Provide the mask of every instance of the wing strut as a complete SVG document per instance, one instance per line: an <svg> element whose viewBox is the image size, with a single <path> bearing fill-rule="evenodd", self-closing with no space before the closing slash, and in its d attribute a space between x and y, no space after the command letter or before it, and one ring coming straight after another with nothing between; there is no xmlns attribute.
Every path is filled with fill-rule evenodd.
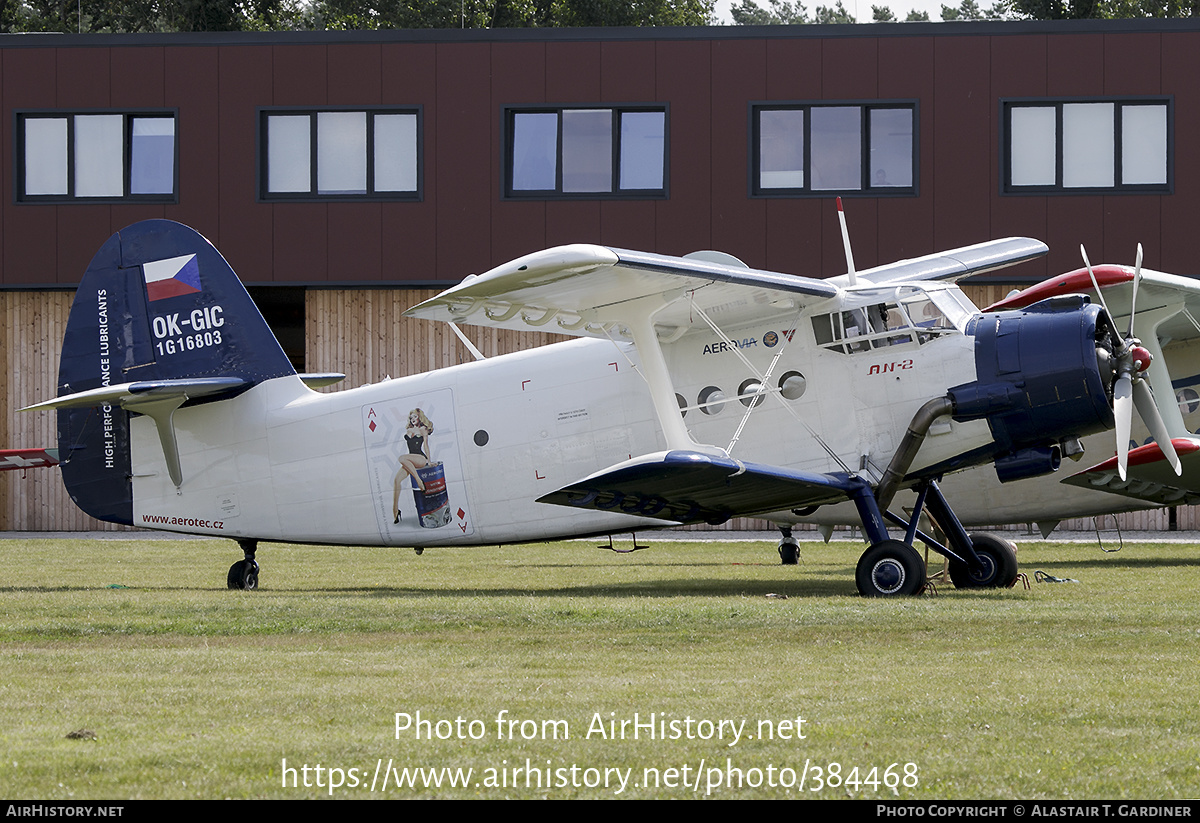
<svg viewBox="0 0 1200 823"><path fill-rule="evenodd" d="M660 294L623 304L630 312L622 321L627 326L642 360L642 370L669 450L688 450L706 452L714 452L714 447L698 444L691 438L680 413L669 371L652 320L653 315L667 303Z"/></svg>

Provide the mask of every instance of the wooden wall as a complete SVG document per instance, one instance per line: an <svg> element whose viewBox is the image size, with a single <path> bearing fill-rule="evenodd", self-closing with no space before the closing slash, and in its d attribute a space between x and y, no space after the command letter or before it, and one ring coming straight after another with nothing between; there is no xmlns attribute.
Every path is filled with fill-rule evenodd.
<svg viewBox="0 0 1200 823"><path fill-rule="evenodd" d="M73 292L0 292L0 334L5 372L0 386L0 448L51 448L57 445L55 413L42 411L20 412L21 408L56 396L58 361ZM0 530L114 530L121 527L95 520L75 507L62 484L58 469L33 469L26 471L0 471Z"/></svg>
<svg viewBox="0 0 1200 823"><path fill-rule="evenodd" d="M306 372L344 372L348 378L327 391L350 388L392 377L411 375L469 361L474 359L447 324L401 317L404 310L437 294L436 290L404 289L348 290L310 290L306 292ZM568 339L560 334L517 332L462 325L461 330L486 357L503 354Z"/></svg>

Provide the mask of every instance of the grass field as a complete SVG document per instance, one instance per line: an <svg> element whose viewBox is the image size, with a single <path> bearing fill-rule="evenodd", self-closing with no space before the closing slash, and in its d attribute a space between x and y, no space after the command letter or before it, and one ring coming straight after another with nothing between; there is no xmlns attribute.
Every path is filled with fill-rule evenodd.
<svg viewBox="0 0 1200 823"><path fill-rule="evenodd" d="M261 591L227 591L225 569L241 555L229 541L0 540L0 797L48 799L307 797L705 797L1158 799L1200 796L1200 555L1193 545L1137 544L1111 555L1089 546L1031 542L1019 554L1032 588L982 592L940 587L936 596L879 602L854 595L855 545L805 544L800 568L778 566L771 543L655 543L646 551L620 556L583 542L496 548L412 551L263 545ZM1034 583L1037 568L1079 583Z"/></svg>

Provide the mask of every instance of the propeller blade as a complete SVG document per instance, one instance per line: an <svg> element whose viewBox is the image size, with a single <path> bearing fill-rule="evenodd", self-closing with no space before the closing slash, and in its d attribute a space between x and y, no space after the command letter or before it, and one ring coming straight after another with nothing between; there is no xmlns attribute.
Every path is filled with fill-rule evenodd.
<svg viewBox="0 0 1200 823"><path fill-rule="evenodd" d="M1107 315L1112 319L1112 314L1109 310L1087 255L1084 245L1080 244L1080 250L1083 261L1088 272L1100 303ZM1123 350L1126 346L1124 340L1117 340ZM1115 328L1114 322L1114 330L1119 338L1119 332Z"/></svg>
<svg viewBox="0 0 1200 823"><path fill-rule="evenodd" d="M1121 480L1126 480L1129 448L1129 440L1133 407L1132 400L1132 382L1128 374L1122 374L1115 383L1113 393L1114 400L1113 407L1116 425L1116 441L1119 473Z"/></svg>
<svg viewBox="0 0 1200 823"><path fill-rule="evenodd" d="M1132 291L1129 323L1127 337L1133 337L1134 331L1134 321L1136 314L1136 300L1138 288L1141 277L1141 271L1143 256L1143 246L1138 242L1136 256L1134 277Z"/></svg>
<svg viewBox="0 0 1200 823"><path fill-rule="evenodd" d="M1144 379L1138 379L1133 386L1133 401L1142 420L1172 467L1177 476L1181 476L1181 463L1173 446L1170 435L1158 410L1152 391Z"/></svg>

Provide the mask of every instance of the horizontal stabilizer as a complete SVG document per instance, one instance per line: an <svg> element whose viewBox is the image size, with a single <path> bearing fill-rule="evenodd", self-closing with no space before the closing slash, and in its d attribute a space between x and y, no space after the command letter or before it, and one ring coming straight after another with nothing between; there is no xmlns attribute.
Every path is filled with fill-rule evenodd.
<svg viewBox="0 0 1200 823"><path fill-rule="evenodd" d="M1108 492L1159 505L1178 505L1200 503L1200 438L1172 438L1172 445L1180 459L1183 470L1182 477L1176 476L1174 470L1157 444L1153 442L1129 451L1127 480L1120 479L1116 456L1064 479L1064 483L1082 488Z"/></svg>
<svg viewBox="0 0 1200 823"><path fill-rule="evenodd" d="M131 411L140 411L135 407L149 401L156 401L170 398L178 399L180 405L187 400L228 394L250 385L250 381L234 377L217 377L213 378L186 378L131 382L113 386L105 386L62 396L26 407L20 411L43 409L87 408L105 405L118 405Z"/></svg>
<svg viewBox="0 0 1200 823"><path fill-rule="evenodd" d="M21 411L37 409L65 409L118 406L127 411L146 415L155 421L169 474L176 487L182 484L183 477L173 419L174 412L188 400L203 398L219 399L224 395L231 395L251 385L251 380L234 377L214 377L210 378L183 378L132 382L114 386L105 386L66 395L27 407Z"/></svg>
<svg viewBox="0 0 1200 823"><path fill-rule="evenodd" d="M340 382L345 379L346 375L342 373L305 373L299 375L302 382L311 389L316 389L333 385Z"/></svg>
<svg viewBox="0 0 1200 823"><path fill-rule="evenodd" d="M58 449L0 449L0 471L32 468L39 467L51 467L59 464Z"/></svg>
<svg viewBox="0 0 1200 823"><path fill-rule="evenodd" d="M792 471L776 466L749 463L692 451L676 450L646 455L618 464L540 498L538 502L603 511L614 511L672 522L719 524L735 516L745 516L846 500L852 492L863 487L863 481L846 475Z"/></svg>

